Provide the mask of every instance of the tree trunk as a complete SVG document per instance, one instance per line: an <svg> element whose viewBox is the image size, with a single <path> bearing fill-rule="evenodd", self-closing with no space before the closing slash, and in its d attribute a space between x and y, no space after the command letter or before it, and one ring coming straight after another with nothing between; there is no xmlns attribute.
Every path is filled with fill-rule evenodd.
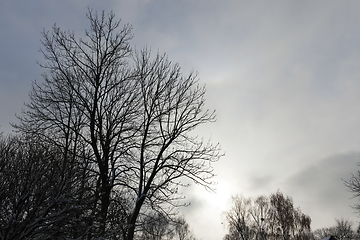
<svg viewBox="0 0 360 240"><path fill-rule="evenodd" d="M133 240L134 236L135 228L135 224L140 211L142 205L145 199L145 197L140 197L136 203L136 205L132 215L131 216L128 221L128 227L127 236L126 240Z"/></svg>
<svg viewBox="0 0 360 240"><path fill-rule="evenodd" d="M102 184L100 194L101 207L100 214L100 220L99 218L100 224L100 237L104 236L105 234L108 209L110 204L110 198L111 186L108 186L107 180L106 182L102 181Z"/></svg>

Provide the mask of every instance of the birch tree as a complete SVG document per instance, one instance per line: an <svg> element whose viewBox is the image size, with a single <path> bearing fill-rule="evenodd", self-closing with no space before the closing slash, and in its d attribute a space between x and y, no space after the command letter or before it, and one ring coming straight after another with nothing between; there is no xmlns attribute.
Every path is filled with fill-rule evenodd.
<svg viewBox="0 0 360 240"><path fill-rule="evenodd" d="M254 200L251 198L246 198L242 196L233 197L232 201L233 205L230 210L225 213L229 228L229 234L226 235L224 239L228 240L237 239L249 240L250 239L275 239L273 240L281 239L285 240L292 239L311 239L311 218L307 215L301 212L300 208L295 208L291 197L284 196L279 190L268 198L264 196L260 196Z"/></svg>

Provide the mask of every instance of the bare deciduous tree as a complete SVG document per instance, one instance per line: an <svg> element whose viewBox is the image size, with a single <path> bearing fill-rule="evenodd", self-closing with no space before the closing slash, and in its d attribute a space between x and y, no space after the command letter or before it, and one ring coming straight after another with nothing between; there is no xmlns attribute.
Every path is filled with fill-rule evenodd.
<svg viewBox="0 0 360 240"><path fill-rule="evenodd" d="M35 140L23 139L19 137L0 138L0 239L4 240L9 239L46 239L54 237L73 237L77 234L73 232L72 223L77 214L82 214L81 204L77 202L79 193L87 191L73 186L81 184L81 172L68 168L63 170L62 158L62 154L59 149L48 144L40 143ZM72 175L72 179L67 177L68 173Z"/></svg>
<svg viewBox="0 0 360 240"><path fill-rule="evenodd" d="M146 200L153 207L168 205L173 206L175 200L181 197L178 193L179 187L184 186L179 179L184 177L189 178L196 183L207 187L211 185L210 179L213 175L210 163L219 159L218 147L204 142L189 134L191 130L202 124L214 121L214 114L203 110L205 89L199 86L197 78L191 73L187 78L181 75L180 67L171 63L165 56L157 55L155 59L151 60L149 51L143 50L136 58L136 76L140 82L141 112L141 122L138 148L133 152L138 164L134 169L135 179L123 184L133 189L136 195L136 203L129 220L129 239L130 239L142 205Z"/></svg>
<svg viewBox="0 0 360 240"><path fill-rule="evenodd" d="M352 176L348 181L344 180L343 181L345 185L352 194L353 192L353 197L355 198L359 198L360 196L360 172L359 170L356 174L352 174ZM359 214L360 212L360 203L358 203L353 206L353 207ZM360 163L359 164L360 166Z"/></svg>
<svg viewBox="0 0 360 240"><path fill-rule="evenodd" d="M314 231L314 235L316 239L321 239L332 236L339 240L346 240L357 239L357 235L355 232L352 228L353 224L351 221L342 218L340 219L335 219L336 223L335 226L325 228L321 228Z"/></svg>
<svg viewBox="0 0 360 240"><path fill-rule="evenodd" d="M286 198L279 190L275 194L271 194L270 199L270 203L273 210L273 218L274 224L280 232L280 234L284 240L291 239L309 239L311 231L311 218L301 212L300 208L294 208L293 202L292 198L288 196Z"/></svg>
<svg viewBox="0 0 360 240"><path fill-rule="evenodd" d="M254 200L250 198L238 197L233 197L233 207L225 214L229 225L229 233L223 238L229 240L234 239L241 239L245 240L254 239L311 239L311 229L310 227L311 221L310 217L302 213L300 209L294 208L292 199L289 197L285 197L279 190L276 194L271 194L269 198L263 196L259 197Z"/></svg>
<svg viewBox="0 0 360 240"><path fill-rule="evenodd" d="M108 18L103 14L99 16L89 11L90 29L86 31L87 40L77 40L74 33L62 31L54 25L52 33L44 32L43 48L42 52L48 63L40 65L48 71L43 74L45 82L41 84L34 83L32 91L30 95L31 101L27 106L29 110L20 117L21 125L17 126L23 132L40 134L58 145L62 146L66 156L71 147L75 148L82 147L82 151L91 151L91 157L97 167L98 181L97 188L94 192L99 205L96 213L96 217L100 225L98 233L101 237L105 232L105 226L111 191L120 172L128 170L123 167L124 162L120 160L129 147L128 140L133 133L132 119L137 113L135 84L129 76L130 75L126 59L131 53L128 42L131 38L131 28L126 25L119 31L120 23L114 20L114 14L110 14Z"/></svg>
<svg viewBox="0 0 360 240"><path fill-rule="evenodd" d="M74 33L62 31L54 25L52 32L43 32L43 54L47 63L40 65L47 71L43 74L44 82L40 84L34 82L27 108L19 118L21 123L15 126L19 131L32 136L37 136L61 148L63 152L64 164L69 166L75 159L84 166L84 174L92 178L87 187L92 188L93 198L89 212L88 230L85 231L88 237L105 236L107 229L111 229L109 211L119 211L126 216L126 223L111 214L112 223L120 224L127 239L133 239L137 221L142 209L155 208L166 213L178 205L176 201L180 196L179 187L185 186L180 179L187 178L208 188L212 184L209 179L213 177L213 170L210 163L219 159L219 146L204 142L191 135L191 131L198 126L215 120L215 114L204 109L204 101L205 88L200 86L196 75L190 74L186 77L182 76L179 66L169 61L165 55L157 55L152 59L147 49L134 54L129 45L132 35L130 25L120 26L120 21L116 21L113 13L106 16L104 12L99 15L89 10L90 29L85 32L86 39L76 39ZM117 201L121 196L127 199L126 207L122 207L123 201Z"/></svg>
<svg viewBox="0 0 360 240"><path fill-rule="evenodd" d="M252 208L252 198L246 198L242 196L237 196L232 198L233 207L226 213L226 218L228 222L231 236L230 240L231 239L243 239L241 240L253 239L254 234L254 230L253 221L251 214Z"/></svg>
<svg viewBox="0 0 360 240"><path fill-rule="evenodd" d="M175 226L175 239L180 240L196 240L191 231L189 225L185 220L183 217L180 217L176 219Z"/></svg>
<svg viewBox="0 0 360 240"><path fill-rule="evenodd" d="M174 233L173 229L171 228L171 224L169 220L166 216L160 213L156 212L146 216L142 221L142 227L141 225L139 240L158 240L173 239Z"/></svg>

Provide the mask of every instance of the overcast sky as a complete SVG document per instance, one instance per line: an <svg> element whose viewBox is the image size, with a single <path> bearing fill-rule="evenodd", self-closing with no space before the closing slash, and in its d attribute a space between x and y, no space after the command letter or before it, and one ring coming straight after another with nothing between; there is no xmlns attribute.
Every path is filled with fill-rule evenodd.
<svg viewBox="0 0 360 240"><path fill-rule="evenodd" d="M167 52L171 60L180 64L185 74L193 70L198 71L201 82L207 86L207 107L217 111L218 121L211 125L206 125L198 130L199 135L210 136L214 142L219 142L226 155L215 166L218 185L217 194L211 194L195 186L183 191L192 205L182 211L197 237L206 240L221 240L226 231L221 214L226 208L231 195L240 194L251 197L273 193L279 189L286 195L293 197L295 205L312 218L312 229L331 226L335 223L335 218L343 217L352 220L357 226L358 216L350 206L356 202L344 186L341 179L347 179L360 169L357 165L360 159L360 1L288 1L180 0L174 1L138 0L94 1L46 0L22 1L0 0L0 132L11 132L9 122L16 122L15 113L20 114L33 80L41 81L41 69L35 62L43 60L39 50L42 29L50 30L54 22L63 29L71 29L80 37L89 24L85 17L87 6L99 11L113 11L123 22L132 24L134 33L133 46L140 48L145 44L154 51Z"/></svg>

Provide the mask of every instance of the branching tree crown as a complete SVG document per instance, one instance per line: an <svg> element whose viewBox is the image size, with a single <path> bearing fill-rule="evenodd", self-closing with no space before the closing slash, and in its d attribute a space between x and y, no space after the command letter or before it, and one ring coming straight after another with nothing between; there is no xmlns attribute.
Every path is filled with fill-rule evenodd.
<svg viewBox="0 0 360 240"><path fill-rule="evenodd" d="M180 67L167 59L166 55L157 54L154 58L147 48L134 53L129 45L132 38L130 25L121 26L120 21L116 21L114 14L97 13L89 10L87 16L90 21L90 27L85 33L86 39L77 39L74 33L61 30L55 25L51 32L43 32L43 54L47 63L41 65L45 70L43 83L34 82L27 108L19 118L21 123L15 126L20 132L40 138L54 144L62 149L65 164L70 164L72 158L76 158L85 164L89 176L96 176L92 185L93 203L89 212L92 217L88 224L88 236L105 236L107 229L111 228L108 214L116 200L115 195L127 200L126 207L121 207L123 200L117 208L127 215L120 224L125 230L123 236L129 239L133 239L139 216L149 208L167 211L163 206L174 206L179 196L179 187L183 186L181 179L185 177L206 187L212 186L210 179L214 176L211 162L217 161L220 157L219 146L204 142L189 134L196 126L215 121L215 113L204 109L204 101L205 88L200 86L197 76L191 73L187 76L182 75Z"/></svg>

